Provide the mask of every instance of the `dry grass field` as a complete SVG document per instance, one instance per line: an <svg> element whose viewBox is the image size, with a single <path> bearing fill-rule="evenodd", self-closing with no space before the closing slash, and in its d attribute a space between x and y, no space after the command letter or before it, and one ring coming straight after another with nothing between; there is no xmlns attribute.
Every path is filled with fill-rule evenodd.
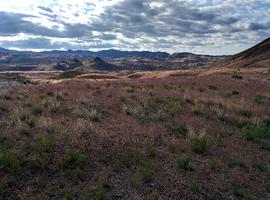
<svg viewBox="0 0 270 200"><path fill-rule="evenodd" d="M12 85L1 88L0 93L0 199L132 199L136 200L143 199L213 199L270 199L270 78L267 72L258 74L244 73L221 74L217 73L197 76L171 72L165 76L140 75L110 80L89 81L88 78L96 78L96 76L83 76L79 79L52 83L27 84L22 86Z"/></svg>

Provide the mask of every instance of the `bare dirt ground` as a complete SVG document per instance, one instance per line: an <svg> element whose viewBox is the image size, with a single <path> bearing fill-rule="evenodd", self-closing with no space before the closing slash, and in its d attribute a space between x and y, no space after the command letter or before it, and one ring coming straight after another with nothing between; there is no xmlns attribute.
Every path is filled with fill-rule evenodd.
<svg viewBox="0 0 270 200"><path fill-rule="evenodd" d="M49 75L40 82L38 77L32 78L30 83L5 87L0 90L0 199L148 199L270 199L270 77L267 70L255 73L239 71L207 73L200 71L181 71L127 74L115 77L115 75L100 75L101 79L94 75L57 80ZM36 84L30 84L33 79Z"/></svg>

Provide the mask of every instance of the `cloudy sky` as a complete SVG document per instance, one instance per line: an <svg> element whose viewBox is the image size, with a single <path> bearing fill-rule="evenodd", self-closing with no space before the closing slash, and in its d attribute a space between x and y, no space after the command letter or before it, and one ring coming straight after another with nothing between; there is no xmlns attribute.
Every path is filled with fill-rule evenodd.
<svg viewBox="0 0 270 200"><path fill-rule="evenodd" d="M91 50L95 51L103 49L136 50L142 50L176 52L189 52L209 54L233 54L245 49L270 36L270 0L155 0L0 0L0 47L21 50L33 50L37 51L53 49Z"/></svg>

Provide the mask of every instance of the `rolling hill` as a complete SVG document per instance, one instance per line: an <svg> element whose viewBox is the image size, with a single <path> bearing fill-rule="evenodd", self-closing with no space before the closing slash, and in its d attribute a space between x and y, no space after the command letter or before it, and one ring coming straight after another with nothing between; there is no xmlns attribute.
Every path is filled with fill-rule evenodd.
<svg viewBox="0 0 270 200"><path fill-rule="evenodd" d="M214 63L210 65L210 67L223 68L266 68L264 67L270 68L270 38L268 38L260 43L242 52L235 55L229 57L223 60L215 62Z"/></svg>

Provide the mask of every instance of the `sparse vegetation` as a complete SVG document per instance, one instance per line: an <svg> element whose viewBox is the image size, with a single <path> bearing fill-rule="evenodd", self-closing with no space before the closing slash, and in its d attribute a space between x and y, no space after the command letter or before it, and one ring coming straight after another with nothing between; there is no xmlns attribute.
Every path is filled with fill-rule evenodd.
<svg viewBox="0 0 270 200"><path fill-rule="evenodd" d="M246 81L233 81L231 75L218 75L189 77L185 76L160 79L141 79L106 81L72 80L55 84L27 85L22 89L18 87L8 88L0 92L0 199L128 199L137 198L154 199L178 199L180 194L188 198L201 199L205 198L220 199L222 194L224 198L241 199L267 199L269 191L268 186L270 138L269 99L269 88L264 77L260 78L240 72ZM257 83L256 91L252 81Z"/></svg>
<svg viewBox="0 0 270 200"><path fill-rule="evenodd" d="M262 104L266 102L265 101L267 100L267 97L263 95L259 94L257 94L255 98L255 102L258 104Z"/></svg>
<svg viewBox="0 0 270 200"><path fill-rule="evenodd" d="M246 165L244 161L242 159L238 158L231 158L228 162L228 166L231 168L237 167L244 168Z"/></svg>
<svg viewBox="0 0 270 200"><path fill-rule="evenodd" d="M208 150L209 144L208 138L205 136L201 137L192 138L190 141L190 146L192 151L196 153L201 153L201 154L206 152Z"/></svg>
<svg viewBox="0 0 270 200"><path fill-rule="evenodd" d="M214 159L212 159L208 161L209 168L213 171L218 171L219 167L218 161Z"/></svg>
<svg viewBox="0 0 270 200"><path fill-rule="evenodd" d="M42 114L43 113L43 109L42 108L38 106L34 106L32 109L32 113L36 116L38 116Z"/></svg>
<svg viewBox="0 0 270 200"><path fill-rule="evenodd" d="M242 75L241 75L238 73L234 73L232 76L233 79L239 79L239 80L243 79Z"/></svg>
<svg viewBox="0 0 270 200"><path fill-rule="evenodd" d="M173 133L178 137L182 136L186 136L188 133L188 127L187 129L186 125L178 123L179 124L171 124L167 125L167 129L171 132Z"/></svg>
<svg viewBox="0 0 270 200"><path fill-rule="evenodd" d="M270 181L266 181L268 182L264 183L264 187L267 192L270 192Z"/></svg>
<svg viewBox="0 0 270 200"><path fill-rule="evenodd" d="M20 158L16 154L8 152L4 152L6 153L1 153L0 156L0 166L3 166L5 170L10 173L15 174L19 173L19 172L21 169L21 162Z"/></svg>
<svg viewBox="0 0 270 200"><path fill-rule="evenodd" d="M178 167L187 171L191 170L192 169L190 165L190 161L189 157L185 154L182 154L178 156L176 162L177 160L177 163Z"/></svg>
<svg viewBox="0 0 270 200"><path fill-rule="evenodd" d="M217 90L218 88L217 87L213 85L210 85L207 87L211 90Z"/></svg>
<svg viewBox="0 0 270 200"><path fill-rule="evenodd" d="M169 150L170 151L173 153L177 152L176 151L177 146L177 142L175 140L173 140L169 142L168 143L167 145Z"/></svg>
<svg viewBox="0 0 270 200"><path fill-rule="evenodd" d="M250 118L252 116L252 112L251 111L242 109L242 110L239 111L239 112L242 116Z"/></svg>

